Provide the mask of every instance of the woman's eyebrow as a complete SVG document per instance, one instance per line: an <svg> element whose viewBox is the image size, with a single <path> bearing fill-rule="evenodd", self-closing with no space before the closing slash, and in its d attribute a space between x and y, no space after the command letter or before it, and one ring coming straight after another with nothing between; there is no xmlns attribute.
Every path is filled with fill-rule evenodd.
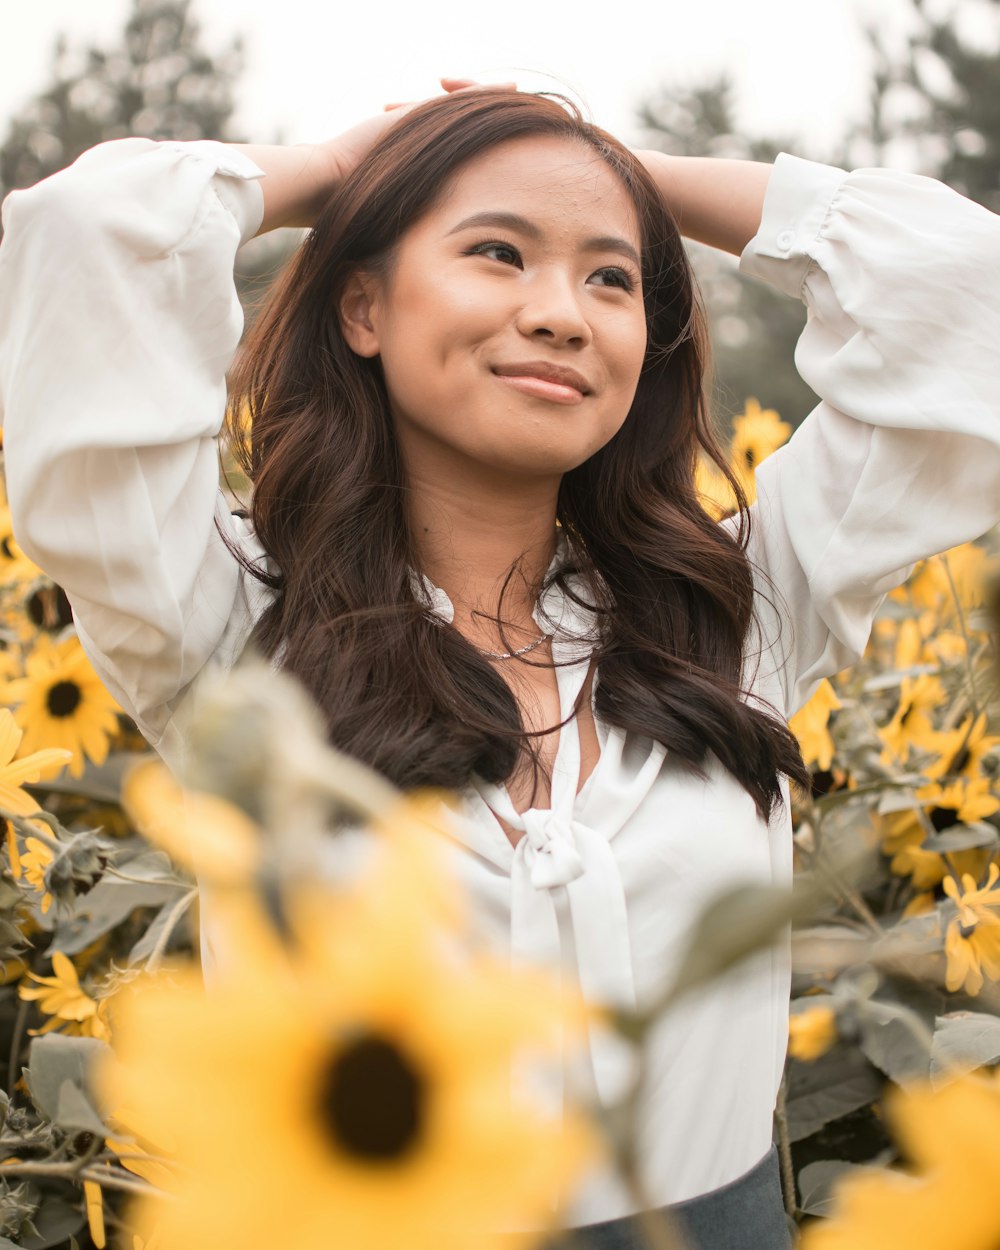
<svg viewBox="0 0 1000 1250"><path fill-rule="evenodd" d="M540 228L528 219L516 213L486 210L472 215L462 220L448 232L449 236L466 229L478 227L493 227L517 232L536 241L541 240L543 233ZM595 252L606 251L613 251L625 256L633 262L637 268L641 268L640 258L634 247L624 239L617 236L608 235L595 237L585 240L582 245L582 250Z"/></svg>

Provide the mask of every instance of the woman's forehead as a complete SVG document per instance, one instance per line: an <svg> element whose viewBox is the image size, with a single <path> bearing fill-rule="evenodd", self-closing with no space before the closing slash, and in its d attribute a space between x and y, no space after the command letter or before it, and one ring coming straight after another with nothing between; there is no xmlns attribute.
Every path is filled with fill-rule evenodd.
<svg viewBox="0 0 1000 1250"><path fill-rule="evenodd" d="M458 170L432 212L454 223L466 217L507 213L527 220L576 222L585 230L624 234L638 247L639 233L638 215L634 201L619 176L593 147L580 140L555 136L528 136L504 142L482 153Z"/></svg>

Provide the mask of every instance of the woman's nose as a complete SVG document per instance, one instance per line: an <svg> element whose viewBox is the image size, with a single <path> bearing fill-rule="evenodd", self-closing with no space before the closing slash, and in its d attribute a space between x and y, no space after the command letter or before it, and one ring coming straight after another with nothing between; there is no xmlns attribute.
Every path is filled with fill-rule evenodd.
<svg viewBox="0 0 1000 1250"><path fill-rule="evenodd" d="M592 332L571 278L565 275L551 273L536 276L528 286L527 295L518 315L518 327L525 336L542 338L557 343L586 345L592 339Z"/></svg>

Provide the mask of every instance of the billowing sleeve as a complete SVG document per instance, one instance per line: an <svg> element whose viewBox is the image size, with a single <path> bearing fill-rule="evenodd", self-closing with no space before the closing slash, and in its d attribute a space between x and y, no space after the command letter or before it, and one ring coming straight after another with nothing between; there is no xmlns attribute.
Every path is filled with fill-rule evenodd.
<svg viewBox="0 0 1000 1250"><path fill-rule="evenodd" d="M740 270L804 301L808 318L795 350L795 367L822 400L784 446L759 466L750 555L760 573L760 618L769 654L789 716L808 698L818 681L853 662L864 651L875 611L885 593L904 580L915 561L983 535L1000 517L1000 218L932 178L881 169L860 169L851 173L784 154L778 157L767 190L760 229L741 255Z"/></svg>
<svg viewBox="0 0 1000 1250"><path fill-rule="evenodd" d="M233 278L235 252L258 230L263 216L262 171L241 153L215 141L163 142L132 138L104 143L84 153L73 165L30 188L12 192L3 203L4 240L0 249L0 395L9 500L16 539L28 555L67 592L81 641L102 679L156 747L186 690L209 661L228 663L237 655L265 601L218 535L216 518L237 547L256 560L263 554L245 523L231 515L219 490L217 444L226 402L226 376L244 324Z"/></svg>

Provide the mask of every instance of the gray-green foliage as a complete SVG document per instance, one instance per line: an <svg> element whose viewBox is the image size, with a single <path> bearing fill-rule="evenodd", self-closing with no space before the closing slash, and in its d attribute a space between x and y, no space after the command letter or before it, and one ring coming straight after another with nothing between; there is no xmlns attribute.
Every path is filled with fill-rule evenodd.
<svg viewBox="0 0 1000 1250"><path fill-rule="evenodd" d="M29 186L71 164L83 152L103 141L135 136L164 140L213 139L232 143L248 141L233 128L237 83L244 67L243 39L237 35L217 53L205 49L190 0L132 0L132 10L120 38L108 46L74 47L63 35L56 38L48 83L11 118L0 148L0 199L13 189ZM273 242L241 256L236 278L241 297L246 299L265 286L285 255L285 245Z"/></svg>
<svg viewBox="0 0 1000 1250"><path fill-rule="evenodd" d="M199 28L190 11L190 0L133 0L132 12L117 46L76 48L63 36L57 37L51 68L51 81L12 118L0 155L0 186L4 191L32 184L73 162L82 152L102 141L133 136L161 139L219 139L236 141L229 131L235 106L234 87L243 67L242 43L238 37L220 54L212 56L202 47Z"/></svg>
<svg viewBox="0 0 1000 1250"><path fill-rule="evenodd" d="M743 133L734 102L734 81L724 72L688 89L666 88L640 106L639 118L649 145L678 155L730 157L770 162L780 150L847 168L883 164L939 178L994 211L1000 210L1000 0L982 0L977 13L993 31L991 46L975 42L956 19L967 4L954 0L947 13L931 13L925 0L910 0L909 34L894 43L878 25L866 29L872 74L867 115L852 126L832 149L821 151L789 135L750 136ZM716 416L722 430L750 395L796 426L818 400L792 367L794 345L805 319L804 308L760 283L738 280L734 262L711 249L692 244L691 254L712 320L716 370ZM808 107L822 108L822 101L810 100Z"/></svg>

